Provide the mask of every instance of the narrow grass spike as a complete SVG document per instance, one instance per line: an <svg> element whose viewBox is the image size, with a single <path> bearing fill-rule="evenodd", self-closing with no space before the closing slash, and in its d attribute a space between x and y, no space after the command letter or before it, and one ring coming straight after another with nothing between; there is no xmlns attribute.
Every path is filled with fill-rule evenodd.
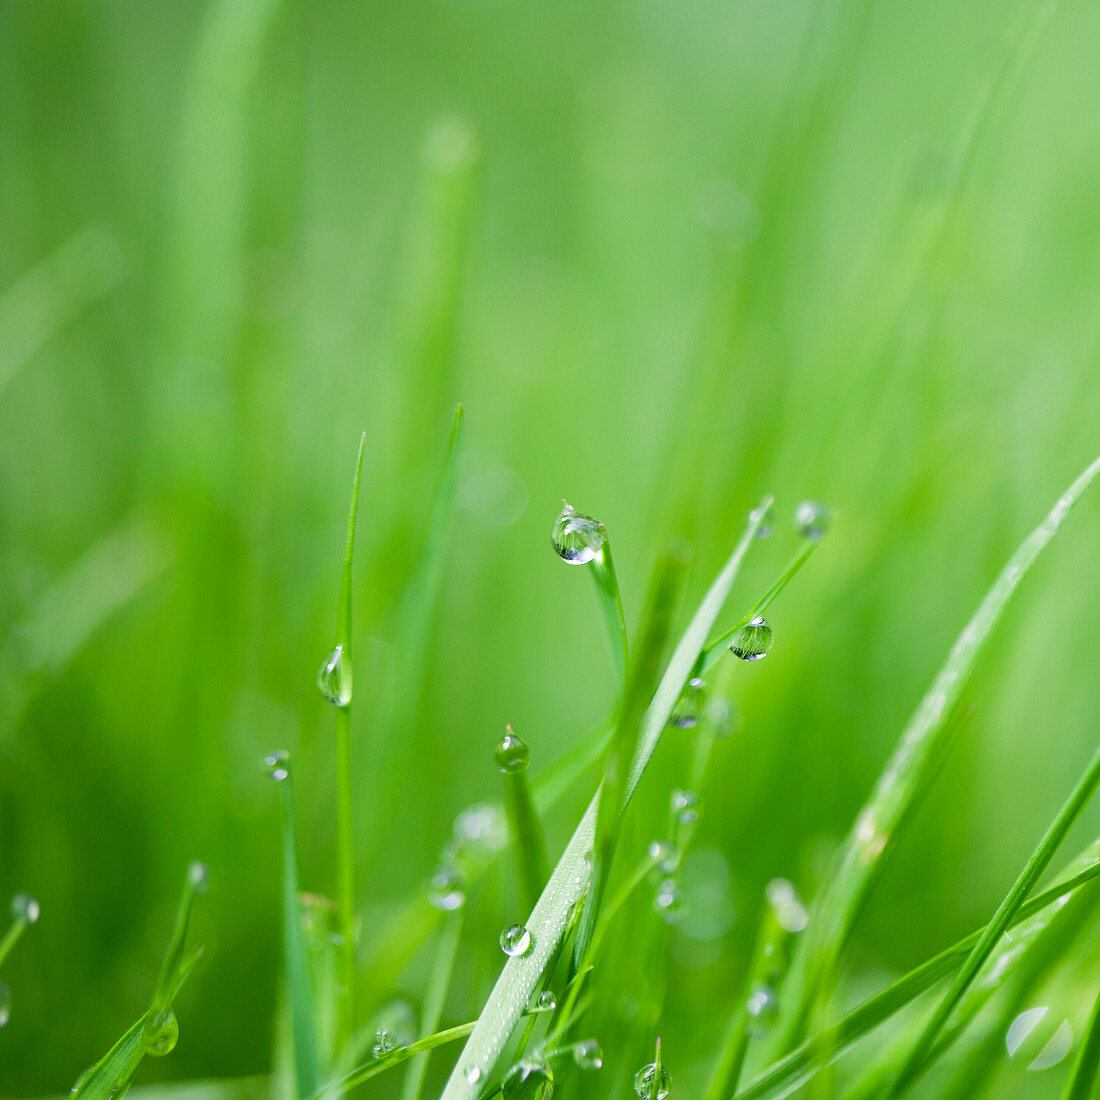
<svg viewBox="0 0 1100 1100"><path fill-rule="evenodd" d="M528 754L525 746L508 725L506 734L496 751L496 761L503 774L506 812L516 856L523 902L528 911L536 904L549 875L549 868L544 835L535 807L530 781L527 774ZM514 742L522 747L522 752L508 747Z"/></svg>

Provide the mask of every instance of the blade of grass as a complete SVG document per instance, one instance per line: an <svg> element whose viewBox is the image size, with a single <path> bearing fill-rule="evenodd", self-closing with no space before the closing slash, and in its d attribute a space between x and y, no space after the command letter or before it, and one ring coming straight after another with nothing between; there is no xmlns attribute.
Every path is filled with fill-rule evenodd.
<svg viewBox="0 0 1100 1100"><path fill-rule="evenodd" d="M937 1006L894 1081L888 1097L892 1098L902 1096L927 1068L929 1051L963 995L973 981L1029 893L1045 870L1069 830L1078 818L1100 783L1100 748L1094 754L1084 774L1057 815L982 934L980 939Z"/></svg>
<svg viewBox="0 0 1100 1100"><path fill-rule="evenodd" d="M515 1026L539 983L585 887L590 872L584 859L594 840L597 794L583 816L526 926L533 939L528 953L508 960L448 1081L442 1100L473 1100L479 1093L476 1082L489 1080ZM726 599L759 525L759 518L750 518L742 537L708 591L673 654L644 720L639 746L627 778L623 803L628 803L638 785L707 637ZM755 513L762 516L768 502Z"/></svg>
<svg viewBox="0 0 1100 1100"><path fill-rule="evenodd" d="M505 807L514 849L516 853L523 903L529 911L538 900L549 874L549 869L544 836L535 808L530 782L527 775L527 766L525 761L521 767L504 769ZM504 744L510 738L517 740L509 724ZM526 745L522 749L526 756Z"/></svg>
<svg viewBox="0 0 1100 1100"><path fill-rule="evenodd" d="M606 625L614 663L619 684L625 683L628 643L620 592L611 549L611 541L608 536L592 563L592 573L602 614Z"/></svg>
<svg viewBox="0 0 1100 1100"><path fill-rule="evenodd" d="M1090 1018L1086 1035L1062 1096L1062 1100L1087 1100L1096 1094L1096 1083L1100 1066L1100 995L1098 993Z"/></svg>
<svg viewBox="0 0 1100 1100"><path fill-rule="evenodd" d="M822 1034L814 1035L758 1076L736 1094L735 1100L779 1100L800 1088L820 1066L839 1057L864 1036L957 969L975 948L984 932L983 927L936 955L861 1004ZM1011 928L1040 914L1085 883L1100 878L1100 841L1096 841L1073 862L1056 884L1026 902L1016 914Z"/></svg>
<svg viewBox="0 0 1100 1100"><path fill-rule="evenodd" d="M835 973L853 928L890 852L920 798L925 794L951 712L989 636L1016 588L1100 471L1098 458L1076 479L1043 520L1013 554L953 646L947 658L903 732L899 744L839 853L832 875L814 901L809 924L780 997L782 1017L775 1046L779 1052L790 1047L800 1036L807 1015L821 992L823 976Z"/></svg>
<svg viewBox="0 0 1100 1100"><path fill-rule="evenodd" d="M439 1024L457 953L463 922L462 908L449 913L440 936L428 989L425 996L422 1027L429 1032L435 1032ZM426 1050L411 1061L403 1085L400 1100L420 1100L431 1053Z"/></svg>

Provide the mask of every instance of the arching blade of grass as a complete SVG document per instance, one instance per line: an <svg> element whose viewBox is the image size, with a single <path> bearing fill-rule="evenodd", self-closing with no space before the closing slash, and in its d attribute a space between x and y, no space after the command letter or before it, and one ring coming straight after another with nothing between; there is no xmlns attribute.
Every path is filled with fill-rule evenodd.
<svg viewBox="0 0 1100 1100"><path fill-rule="evenodd" d="M283 847L283 876L282 891L284 967L289 1001L297 1094L299 1098L310 1097L318 1088L321 1078L321 1061L318 1049L319 1030L310 965L304 933L299 881L296 827L294 810L292 769L288 754L281 752L269 756L265 761L269 774L279 784Z"/></svg>
<svg viewBox="0 0 1100 1100"><path fill-rule="evenodd" d="M620 703L618 719L606 752L597 811L590 886L581 916L574 957L574 970L579 969L585 960L611 870L615 848L621 829L624 809L623 794L628 766L635 756L643 717L655 687L672 617L677 591L683 579L684 563L680 556L667 555L658 562L651 585L641 636Z"/></svg>
<svg viewBox="0 0 1100 1100"><path fill-rule="evenodd" d="M984 931L981 937L934 1011L894 1081L888 1097L901 1097L920 1076L928 1064L929 1053L952 1013L988 958L1019 908L1044 871L1069 830L1076 821L1100 783L1100 748L1095 753L1081 779L1061 809Z"/></svg>
<svg viewBox="0 0 1100 1100"><path fill-rule="evenodd" d="M80 1077L70 1093L73 1100L116 1100L127 1092L146 1054L161 1056L168 1054L175 1045L178 1029L171 1011L172 1003L202 951L202 946L186 951L186 941L192 905L196 894L205 890L209 874L202 864L194 863L188 869L173 934L148 1012L132 1025L106 1054Z"/></svg>
<svg viewBox="0 0 1100 1100"><path fill-rule="evenodd" d="M1062 1100L1087 1100L1096 1095L1096 1084L1100 1070L1100 993L1098 993L1090 1018L1087 1033L1062 1095Z"/></svg>
<svg viewBox="0 0 1100 1100"><path fill-rule="evenodd" d="M22 368L49 339L93 302L111 291L123 278L124 264L116 241L100 226L91 226L79 232L48 257L41 261L0 297L0 394Z"/></svg>
<svg viewBox="0 0 1100 1100"><path fill-rule="evenodd" d="M809 924L781 996L781 1020L775 1047L781 1052L799 1039L809 1010L822 992L822 979L834 973L867 898L910 815L927 790L951 712L991 632L1018 585L1100 470L1099 458L1082 473L1014 553L956 641L931 686L907 724L897 748L842 847L829 880L814 901Z"/></svg>
<svg viewBox="0 0 1100 1100"><path fill-rule="evenodd" d="M533 940L527 954L509 959L446 1086L442 1100L473 1100L481 1092L477 1082L487 1082L495 1070L509 1038L553 956L590 875L585 856L594 839L597 796L588 807L527 924ZM705 596L673 654L644 720L638 748L627 777L622 804L628 804L655 750L672 711L731 588L760 522L758 518L750 518L742 537ZM763 516L767 502L753 516Z"/></svg>
<svg viewBox="0 0 1100 1100"><path fill-rule="evenodd" d="M860 1039L960 967L979 942L985 928L976 931L927 961L860 1005L823 1033L815 1034L736 1093L736 1100L778 1100L796 1091L823 1065L838 1058ZM1100 843L1099 839L1072 862L1056 884L1026 902L1016 914L1011 927L1016 927L1035 917L1043 927L1058 911L1052 909L1061 899L1086 883L1100 878Z"/></svg>
<svg viewBox="0 0 1100 1100"><path fill-rule="evenodd" d="M592 571L602 615L606 626L614 664L620 684L625 682L628 644L620 591L611 550L611 541L609 536L592 563Z"/></svg>
<svg viewBox="0 0 1100 1100"><path fill-rule="evenodd" d="M430 1032L436 1032L441 1017L461 936L463 921L463 911L461 908L448 914L441 933L424 1002L422 1028ZM420 1100L431 1054L426 1050L411 1062L404 1081L400 1100Z"/></svg>

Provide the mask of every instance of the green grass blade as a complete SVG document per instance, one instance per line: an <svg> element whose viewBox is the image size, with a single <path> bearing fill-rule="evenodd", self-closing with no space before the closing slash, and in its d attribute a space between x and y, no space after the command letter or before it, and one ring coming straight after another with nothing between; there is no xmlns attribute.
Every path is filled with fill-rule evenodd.
<svg viewBox="0 0 1100 1100"><path fill-rule="evenodd" d="M1100 1067L1100 994L1098 994L1090 1018L1086 1035L1062 1096L1062 1100L1087 1100L1096 1095L1096 1084Z"/></svg>
<svg viewBox="0 0 1100 1100"><path fill-rule="evenodd" d="M434 1033L438 1028L451 978L460 940L463 923L463 912L461 908L448 915L441 933L431 974L431 979L424 1000L422 1028ZM426 1050L411 1061L402 1089L400 1100L420 1100L430 1058L430 1051Z"/></svg>
<svg viewBox="0 0 1100 1100"><path fill-rule="evenodd" d="M315 1093L321 1081L321 1061L318 1049L319 1030L316 1014L310 965L302 922L292 776L289 755L278 752L267 758L268 771L279 784L283 842L283 872L282 895L284 967L291 1013L295 1076L298 1097L303 1099Z"/></svg>
<svg viewBox="0 0 1100 1100"><path fill-rule="evenodd" d="M797 1090L822 1066L838 1058L859 1040L957 969L980 941L984 927L936 955L854 1009L824 1032L813 1036L758 1076L736 1094L736 1100L779 1100ZM1100 878L1100 841L1096 841L1074 861L1056 884L1026 902L1015 915L1012 928L1039 916L1048 922L1052 915L1046 911L1086 883Z"/></svg>
<svg viewBox="0 0 1100 1100"><path fill-rule="evenodd" d="M602 614L607 630L613 661L620 685L625 680L628 648L627 634L619 587L611 550L611 542L609 536L592 563L592 573Z"/></svg>
<svg viewBox="0 0 1100 1100"><path fill-rule="evenodd" d="M145 1055L141 1040L145 1019L144 1015L130 1027L101 1060L83 1074L74 1086L71 1095L74 1100L114 1100L127 1092Z"/></svg>
<svg viewBox="0 0 1100 1100"><path fill-rule="evenodd" d="M888 1096L894 1097L902 1096L928 1066L928 1054L962 996L974 980L1025 899L1044 871L1071 827L1075 823L1100 783L1100 748L1095 753L1081 779L1055 818L949 988L937 1006L898 1074Z"/></svg>
<svg viewBox="0 0 1100 1100"><path fill-rule="evenodd" d="M476 1082L489 1080L514 1029L556 950L590 874L584 857L594 841L597 798L593 798L526 925L533 938L528 954L508 960L454 1069L443 1094L443 1100L474 1100L479 1092ZM624 805L629 802L655 750L669 718L738 573L744 557L755 536L760 519L751 517L739 542L705 596L673 654L645 718L641 738L626 781Z"/></svg>
<svg viewBox="0 0 1100 1100"><path fill-rule="evenodd" d="M810 922L783 991L778 1047L782 1049L798 1039L808 1013L821 992L825 977L834 973L861 909L911 812L927 790L951 712L996 622L1026 573L1057 532L1069 513L1100 471L1099 458L1081 474L1009 560L953 646L931 686L907 724L897 748L839 853L833 874L812 905Z"/></svg>
<svg viewBox="0 0 1100 1100"><path fill-rule="evenodd" d="M549 868L544 835L535 807L531 784L525 767L504 773L505 808L518 865L522 900L528 911L536 904L549 875Z"/></svg>

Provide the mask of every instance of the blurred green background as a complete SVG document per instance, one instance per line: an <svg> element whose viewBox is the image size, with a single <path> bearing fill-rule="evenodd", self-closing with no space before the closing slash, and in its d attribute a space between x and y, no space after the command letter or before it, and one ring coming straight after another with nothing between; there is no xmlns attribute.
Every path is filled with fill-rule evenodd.
<svg viewBox="0 0 1100 1100"><path fill-rule="evenodd" d="M3 968L15 1005L0 1039L0 1093L61 1093L147 1005L186 861L202 857L214 874L198 923L211 952L182 998L177 1052L143 1067L142 1080L248 1075L269 1069L278 968L278 817L258 759L280 746L297 754L305 885L333 892L333 721L313 684L333 637L343 527L358 432L368 435L356 576L356 738L360 753L360 874L367 941L393 905L421 889L459 809L500 795L490 749L510 721L544 766L607 713L614 686L589 581L554 558L547 538L562 495L609 526L632 625L656 554L676 538L691 542L696 599L761 493L776 493L783 523L753 554L728 615L744 611L797 545L788 516L802 497L826 500L838 513L831 537L774 608L775 647L767 661L733 670L744 729L716 750L698 843L725 856L732 926L695 937L677 930L663 1031L669 1063L691 1082L714 1048L762 884L782 873L810 894L823 853L845 831L923 688L1004 559L1099 447L1100 9L1081 0L1055 6L1033 27L1034 3L871 4L858 0L630 0L626 2L235 0L0 0L0 891L36 894L44 914ZM1100 649L1094 591L1100 500L1088 497L1010 609L966 696L974 717L890 868L858 937L857 968L870 977L909 967L980 922L1002 895L1095 743ZM401 685L393 645L457 400L468 414L458 507L420 689ZM474 1015L498 967L495 932L515 911L503 878L470 923L447 1020ZM686 774L692 735L670 732L638 805L639 834L662 831L669 782ZM592 787L588 784L547 822L555 856ZM424 976L415 964L397 986L416 1002Z"/></svg>

